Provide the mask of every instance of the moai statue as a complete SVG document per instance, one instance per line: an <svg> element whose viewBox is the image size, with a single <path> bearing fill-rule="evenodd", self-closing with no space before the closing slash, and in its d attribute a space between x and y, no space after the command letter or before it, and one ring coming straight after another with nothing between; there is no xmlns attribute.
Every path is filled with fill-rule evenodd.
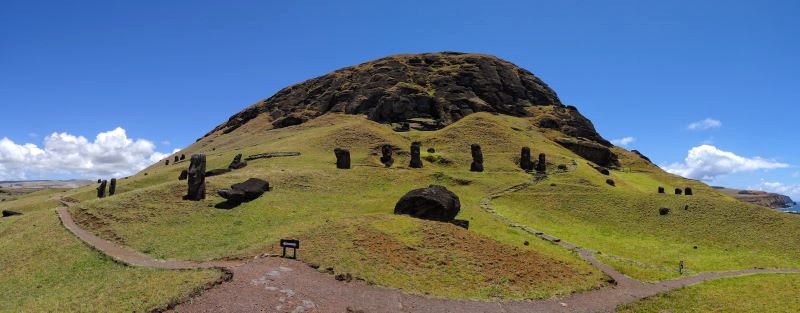
<svg viewBox="0 0 800 313"><path fill-rule="evenodd" d="M100 184L97 188L97 197L100 198L104 198L106 195L107 180L102 180Z"/></svg>
<svg viewBox="0 0 800 313"><path fill-rule="evenodd" d="M483 158L481 148L479 144L471 144L471 152L473 160L470 167L470 171L477 172L482 172L483 170Z"/></svg>
<svg viewBox="0 0 800 313"><path fill-rule="evenodd" d="M177 163L179 160L179 156L175 155L174 158L174 159L173 163Z"/></svg>
<svg viewBox="0 0 800 313"><path fill-rule="evenodd" d="M658 188L658 193L661 194L665 193L665 191L664 187L660 186Z"/></svg>
<svg viewBox="0 0 800 313"><path fill-rule="evenodd" d="M421 143L419 142L412 142L410 150L411 154L411 158L410 162L409 167L414 168L422 168L423 164L420 157Z"/></svg>
<svg viewBox="0 0 800 313"><path fill-rule="evenodd" d="M682 193L682 189L678 188L675 188L675 194L677 195L681 195Z"/></svg>
<svg viewBox="0 0 800 313"><path fill-rule="evenodd" d="M240 159L242 158L242 154L237 154L234 158L230 164L228 168L232 170L239 169L243 168L247 166L247 162L244 162Z"/></svg>
<svg viewBox="0 0 800 313"><path fill-rule="evenodd" d="M165 162L165 165L169 165L170 164L170 160L168 158Z"/></svg>
<svg viewBox="0 0 800 313"><path fill-rule="evenodd" d="M188 170L182 170L182 171L179 176L179 180L186 180L188 177Z"/></svg>
<svg viewBox="0 0 800 313"><path fill-rule="evenodd" d="M544 153L540 153L538 157L538 161L536 165L536 171L540 173L542 173L546 172L546 157Z"/></svg>
<svg viewBox="0 0 800 313"><path fill-rule="evenodd" d="M182 198L185 200L198 201L206 198L206 193L205 175L206 169L206 156L203 154L195 154L191 156L189 168L187 172L188 176L188 186L187 195Z"/></svg>
<svg viewBox="0 0 800 313"><path fill-rule="evenodd" d="M684 195L688 196L692 196L693 195L693 191L691 187L686 187L684 190Z"/></svg>
<svg viewBox="0 0 800 313"><path fill-rule="evenodd" d="M185 161L185 154L183 154L181 155L179 160L183 161L184 159Z"/></svg>
<svg viewBox="0 0 800 313"><path fill-rule="evenodd" d="M338 169L351 169L350 153L348 149L335 148L334 151L336 158L336 165Z"/></svg>
<svg viewBox="0 0 800 313"><path fill-rule="evenodd" d="M116 178L112 178L110 181L108 192L108 195L111 196L115 195L117 182Z"/></svg>
<svg viewBox="0 0 800 313"><path fill-rule="evenodd" d="M533 163L531 159L531 152L529 147L523 147L521 150L520 167L527 172L533 171L534 168Z"/></svg>
<svg viewBox="0 0 800 313"><path fill-rule="evenodd" d="M381 151L382 155L380 159L381 163L385 165L386 167L390 167L393 163L394 162L393 157L393 153L392 146L387 144L381 147Z"/></svg>

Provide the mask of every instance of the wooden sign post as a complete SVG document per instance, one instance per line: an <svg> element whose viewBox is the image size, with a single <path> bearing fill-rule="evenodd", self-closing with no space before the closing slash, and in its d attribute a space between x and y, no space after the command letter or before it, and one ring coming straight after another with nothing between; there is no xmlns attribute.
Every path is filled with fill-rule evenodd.
<svg viewBox="0 0 800 313"><path fill-rule="evenodd" d="M287 248L291 248L293 252L291 259L296 259L296 250L300 248L300 242L299 240L287 239L281 239L280 241L280 245L283 249L283 253L282 257L286 258L286 250Z"/></svg>

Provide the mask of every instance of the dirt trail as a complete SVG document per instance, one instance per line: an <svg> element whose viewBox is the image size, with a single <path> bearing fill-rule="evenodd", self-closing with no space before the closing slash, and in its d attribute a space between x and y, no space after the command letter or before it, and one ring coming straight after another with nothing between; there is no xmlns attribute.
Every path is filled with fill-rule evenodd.
<svg viewBox="0 0 800 313"><path fill-rule="evenodd" d="M758 269L724 272L703 273L692 277L655 283L645 283L630 278L594 258L592 251L582 248L522 225L514 224L491 209L490 203L492 199L526 188L530 183L518 185L492 195L481 201L481 206L491 214L513 227L519 227L543 239L550 241L577 252L581 257L614 279L616 284L610 287L578 293L558 299L527 301L508 301L498 302L440 299L408 294L400 290L370 285L364 282L356 281L350 283L337 281L330 275L318 272L302 262L274 257L258 257L249 261L222 261L200 262L157 260L128 248L98 237L82 228L75 223L66 207L58 208L57 212L64 226L88 245L125 264L166 269L224 268L234 275L231 280L207 291L200 295L176 306L173 312L421 312L495 312L500 313L523 312L613 312L617 306L688 285L719 278L764 273L800 273L800 269Z"/></svg>

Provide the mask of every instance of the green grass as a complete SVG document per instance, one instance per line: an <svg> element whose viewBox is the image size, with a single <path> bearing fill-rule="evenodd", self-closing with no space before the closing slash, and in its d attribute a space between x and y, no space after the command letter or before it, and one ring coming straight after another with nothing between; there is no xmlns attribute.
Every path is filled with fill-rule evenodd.
<svg viewBox="0 0 800 313"><path fill-rule="evenodd" d="M62 227L54 211L47 209L36 209L37 203L32 206L22 207L23 215L0 219L0 298L4 299L0 304L0 312L86 312L93 311L116 312L145 312L160 307L184 297L197 290L203 285L219 278L221 273L215 270L181 271L158 270L123 266L89 248ZM31 196L39 198L48 192L40 192Z"/></svg>
<svg viewBox="0 0 800 313"><path fill-rule="evenodd" d="M662 294L628 305L618 308L617 312L631 313L636 312L763 312L797 312L797 308L800 308L800 300L797 296L800 291L800 274L769 274L722 279L688 287Z"/></svg>

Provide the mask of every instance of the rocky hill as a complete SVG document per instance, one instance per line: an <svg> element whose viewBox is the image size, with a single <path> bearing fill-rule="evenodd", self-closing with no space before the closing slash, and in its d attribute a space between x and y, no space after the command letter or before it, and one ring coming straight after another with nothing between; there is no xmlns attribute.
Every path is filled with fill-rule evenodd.
<svg viewBox="0 0 800 313"><path fill-rule="evenodd" d="M731 196L737 200L762 206L777 209L790 207L794 205L794 201L790 197L779 194L753 190L743 190L720 187L714 187L717 189Z"/></svg>
<svg viewBox="0 0 800 313"><path fill-rule="evenodd" d="M528 116L530 106L553 106L568 108L553 118L542 119L541 125L548 128L557 128L574 137L583 137L606 146L611 145L596 132L591 122L580 114L575 107L563 105L554 91L532 73L511 63L489 55L451 52L391 56L349 67L290 86L234 115L228 121L214 129L210 134L217 132L229 133L261 115L268 115L273 128L279 128L300 124L329 112L342 112L348 114L365 115L371 120L383 123L418 123L429 120L422 126L433 129L441 128L475 112L489 112L517 116Z"/></svg>

